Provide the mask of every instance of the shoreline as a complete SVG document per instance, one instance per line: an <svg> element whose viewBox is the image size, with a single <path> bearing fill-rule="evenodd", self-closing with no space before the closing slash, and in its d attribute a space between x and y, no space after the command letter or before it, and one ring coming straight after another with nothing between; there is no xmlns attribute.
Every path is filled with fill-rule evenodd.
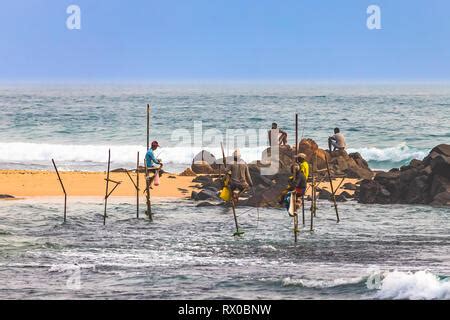
<svg viewBox="0 0 450 320"><path fill-rule="evenodd" d="M5 201L22 200L29 198L58 197L64 196L61 187L55 171L17 170L0 170L0 194L6 194L16 197L11 199L0 199ZM104 197L105 193L105 182L106 174L103 172L90 172L66 171L60 173L62 179L69 197ZM152 198L167 199L190 199L192 191L200 191L201 184L193 182L194 176L181 176L177 174L165 173L160 179L160 186L154 187L151 191ZM125 172L110 173L110 179L122 182L111 196L116 198L123 197L136 197L136 189ZM140 184L140 197L144 197L145 180L143 172L139 174ZM349 183L357 183L360 179L354 179L346 178L342 184ZM330 190L329 182L322 182L319 187ZM353 190L345 190L341 188L336 192L336 196L345 191L353 195ZM338 186L342 179L337 179L332 181L335 189ZM136 173L130 173L133 179L136 179ZM310 194L310 189L306 194Z"/></svg>

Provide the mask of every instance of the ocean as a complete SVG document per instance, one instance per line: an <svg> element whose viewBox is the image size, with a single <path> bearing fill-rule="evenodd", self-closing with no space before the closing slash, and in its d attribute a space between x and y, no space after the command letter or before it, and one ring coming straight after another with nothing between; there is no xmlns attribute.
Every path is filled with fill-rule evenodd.
<svg viewBox="0 0 450 320"><path fill-rule="evenodd" d="M294 114L299 113L299 136L315 139L322 148L327 148L327 137L332 135L334 127L340 127L347 140L349 151L361 153L373 169L388 169L406 164L413 158L421 159L436 145L450 141L450 87L442 85L346 85L324 86L227 84L222 86L212 85L184 85L123 86L119 85L37 86L0 86L0 169L51 169L51 158L55 158L62 170L105 171L108 149L111 148L113 167L136 167L136 151L146 152L146 105L151 102L151 139L159 141L162 147L158 153L169 171L179 172L191 163L193 157L203 149L213 152L217 157L221 157L220 144L223 140L228 154L237 146L241 149L244 159L250 162L259 159L267 144L267 131L274 121L289 134L289 142L294 143Z"/></svg>
<svg viewBox="0 0 450 320"><path fill-rule="evenodd" d="M103 202L99 199L77 199L69 198L68 224L62 224L62 199L31 199L15 202L0 202L0 299L450 299L450 229L448 208L397 205L393 206L363 205L352 202L340 204L341 224L336 223L334 210L328 201L319 201L313 234L309 232L309 218L300 233L298 243L294 244L292 220L285 210L238 208L239 222L245 233L242 238L234 238L234 220L228 208L196 208L194 204L184 201L154 200L154 222L136 218L134 199L113 199L109 206L107 224L103 226Z"/></svg>
<svg viewBox="0 0 450 320"><path fill-rule="evenodd" d="M0 201L0 299L346 299L450 299L450 209L408 205L364 205L351 201L339 204L341 223L336 224L334 211L329 202L320 200L313 233L309 232L309 218L301 231L297 245L293 242L292 222L285 210L271 209L238 208L239 221L246 234L241 238L233 238L234 222L229 209L219 207L198 208L188 200L154 199L155 222L135 218L135 198L111 198L106 226L102 225L103 200L98 198L69 198L68 222L62 224L62 197ZM372 168L384 170L405 164L414 158L423 158L434 145L450 141L450 87L435 85L269 85L230 84L222 85L180 85L0 86L0 169L51 169L51 158L55 159L62 170L102 171L106 170L107 150L111 147L113 167L135 167L137 151L145 153L146 135L146 103L152 103L151 139L159 141L162 146L160 155L169 171L179 172L188 166L197 152L204 148L220 156L220 142L225 141L230 130L244 129L241 149L245 161L257 160L266 145L264 134L274 120L289 133L291 144L294 131L294 114L299 113L301 136L315 139L323 148L334 127L339 126L347 139L350 151L360 152ZM235 146L226 144L228 154Z"/></svg>

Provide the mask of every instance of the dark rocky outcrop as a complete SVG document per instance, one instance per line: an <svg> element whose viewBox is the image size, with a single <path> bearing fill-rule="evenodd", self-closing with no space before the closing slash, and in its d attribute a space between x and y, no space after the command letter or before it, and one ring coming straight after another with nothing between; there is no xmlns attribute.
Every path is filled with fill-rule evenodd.
<svg viewBox="0 0 450 320"><path fill-rule="evenodd" d="M196 201L209 200L215 200L219 201L220 199L217 194L217 192L212 190L206 189L205 189L198 192L192 191L191 198L191 199Z"/></svg>
<svg viewBox="0 0 450 320"><path fill-rule="evenodd" d="M388 172L378 172L373 180L366 180L362 181L358 197L358 201L362 203L371 203L392 204L396 203L411 204L430 204L436 206L450 206L450 145L443 144L432 149L428 156L421 161L416 159L412 160L409 165L404 166L400 168L393 169Z"/></svg>
<svg viewBox="0 0 450 320"><path fill-rule="evenodd" d="M15 197L11 195L5 194L0 194L0 199L14 199Z"/></svg>
<svg viewBox="0 0 450 320"><path fill-rule="evenodd" d="M255 187L242 194L242 200L238 203L243 206L274 207L280 206L279 202L281 194L285 189L288 184L296 148L289 146L279 146L279 169L277 173L273 175L263 175L261 170L265 167L270 166L272 149L268 148L263 152L261 160L255 163L248 164L249 170ZM313 160L317 160L317 169L322 170L321 175L327 174L323 169L326 169L328 160L331 173L334 176L342 174L352 178L363 179L371 179L374 174L370 169L366 161L357 153L348 154L344 151L329 152L319 148L316 142L311 139L302 139L298 146L298 152L305 153L307 161L311 164ZM201 192L192 192L192 199L197 201L210 200L217 199L217 194L223 187L223 183L222 179L214 179L214 175L223 172L223 159L216 159L214 155L204 151L196 156L193 160L192 167L192 172L203 175L196 178L193 182L200 184ZM321 199L331 199L331 193L325 189L318 192ZM343 195L337 201L345 201L351 197ZM351 190L356 190L356 185L346 186ZM230 163L234 160L229 156L226 163Z"/></svg>

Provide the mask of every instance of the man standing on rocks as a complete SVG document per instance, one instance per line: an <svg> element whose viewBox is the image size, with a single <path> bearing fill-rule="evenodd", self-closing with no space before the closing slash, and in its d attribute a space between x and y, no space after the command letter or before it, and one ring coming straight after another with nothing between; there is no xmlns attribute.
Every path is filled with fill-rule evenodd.
<svg viewBox="0 0 450 320"><path fill-rule="evenodd" d="M341 133L339 128L335 128L334 131L334 135L330 137L329 137L328 141L329 151L331 152L337 150L345 150L347 146L346 143L344 135ZM332 149L333 146L333 151Z"/></svg>
<svg viewBox="0 0 450 320"><path fill-rule="evenodd" d="M230 184L230 189L233 195L234 200L236 204L238 200L241 193L247 190L254 185L250 174L248 166L245 161L241 159L241 154L239 148L233 152L233 163L229 166L228 171L230 175L231 179ZM237 193L234 192L237 191Z"/></svg>

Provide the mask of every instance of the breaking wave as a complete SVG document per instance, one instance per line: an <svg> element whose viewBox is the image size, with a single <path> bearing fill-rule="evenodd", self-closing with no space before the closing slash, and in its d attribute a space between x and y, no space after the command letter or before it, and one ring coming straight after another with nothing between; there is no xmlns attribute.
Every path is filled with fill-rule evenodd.
<svg viewBox="0 0 450 320"><path fill-rule="evenodd" d="M417 159L421 160L426 157L430 150L426 149L419 149L408 146L405 142L393 147L383 148L368 147L370 148L361 148L349 149L348 152L359 152L365 160L369 161L369 166L373 169L389 169L394 167L398 167L409 163L412 159Z"/></svg>
<svg viewBox="0 0 450 320"><path fill-rule="evenodd" d="M450 299L450 283L449 278L441 278L428 271L404 272L395 271L384 274L380 290L376 293L376 298L383 299L403 299L420 300L443 299Z"/></svg>
<svg viewBox="0 0 450 320"><path fill-rule="evenodd" d="M134 166L136 162L136 152L140 152L142 161L145 151L145 146L137 145L83 145L34 143L13 142L9 143L0 143L0 162L6 163L27 164L33 164L41 162L49 163L53 157L57 162L74 164L79 163L85 166L91 164L103 164L107 162L107 157L108 149L111 149L111 160L113 164L128 165ZM350 152L359 152L369 163L372 168L389 168L402 165L415 158L420 159L424 158L427 154L428 150L416 149L403 144L397 146L388 148L357 148L347 150ZM170 164L189 165L192 161L193 157L199 153L202 149L212 152L217 158L221 158L222 151L219 147L214 148L190 147L163 147L156 152L163 159L166 164ZM260 159L262 151L267 147L264 146L257 147L241 148L241 152L244 159L249 162ZM233 150L227 150L225 154L230 155Z"/></svg>
<svg viewBox="0 0 450 320"><path fill-rule="evenodd" d="M446 277L440 277L428 271L406 272L397 271L387 272L372 272L367 275L362 277L346 278L340 278L328 280L298 279L287 277L282 280L282 286L287 287L291 286L316 289L331 288L335 288L348 285L353 286L364 287L370 292L375 293L372 297L376 299L427 300L440 299L438 300L450 299L450 278ZM379 283L378 287L371 287L374 283L374 279L379 279Z"/></svg>

